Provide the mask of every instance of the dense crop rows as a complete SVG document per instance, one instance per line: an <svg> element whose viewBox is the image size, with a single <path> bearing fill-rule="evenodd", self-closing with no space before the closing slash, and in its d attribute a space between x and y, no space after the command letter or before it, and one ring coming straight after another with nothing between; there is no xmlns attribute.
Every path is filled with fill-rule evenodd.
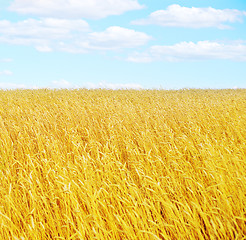
<svg viewBox="0 0 246 240"><path fill-rule="evenodd" d="M113 91L109 90L44 90L33 90L0 91L0 239L144 239L246 239L246 90L185 90L175 91L153 90L144 91L124 90Z"/></svg>

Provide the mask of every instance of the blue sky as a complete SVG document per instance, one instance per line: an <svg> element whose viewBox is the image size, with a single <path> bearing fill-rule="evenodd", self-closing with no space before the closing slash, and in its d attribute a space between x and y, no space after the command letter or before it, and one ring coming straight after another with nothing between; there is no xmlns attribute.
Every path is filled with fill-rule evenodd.
<svg viewBox="0 0 246 240"><path fill-rule="evenodd" d="M174 1L170 0L160 1L132 0L0 0L0 88L75 88L79 87L94 88L102 87L115 89L120 88L159 88L168 89L191 88L246 88L246 0L198 0Z"/></svg>

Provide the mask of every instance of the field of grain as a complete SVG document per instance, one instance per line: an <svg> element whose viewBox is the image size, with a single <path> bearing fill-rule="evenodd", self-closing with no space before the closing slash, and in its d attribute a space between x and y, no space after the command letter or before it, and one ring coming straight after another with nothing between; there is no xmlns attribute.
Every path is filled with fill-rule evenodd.
<svg viewBox="0 0 246 240"><path fill-rule="evenodd" d="M175 91L153 90L54 90L40 89L42 90L22 90L0 91L0 239L30 240L41 239L132 239L171 239L246 239L246 90L183 90Z"/></svg>

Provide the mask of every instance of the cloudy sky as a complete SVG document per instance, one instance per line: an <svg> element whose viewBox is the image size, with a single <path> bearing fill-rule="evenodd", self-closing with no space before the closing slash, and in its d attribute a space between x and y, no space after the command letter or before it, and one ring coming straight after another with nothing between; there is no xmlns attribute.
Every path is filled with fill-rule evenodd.
<svg viewBox="0 0 246 240"><path fill-rule="evenodd" d="M114 88L161 88L166 89L189 88L246 88L246 0L182 0L178 1L168 0L155 1L145 0L20 0L0 0L0 88L38 88L42 87L59 88L73 88L80 87L95 88L99 87Z"/></svg>

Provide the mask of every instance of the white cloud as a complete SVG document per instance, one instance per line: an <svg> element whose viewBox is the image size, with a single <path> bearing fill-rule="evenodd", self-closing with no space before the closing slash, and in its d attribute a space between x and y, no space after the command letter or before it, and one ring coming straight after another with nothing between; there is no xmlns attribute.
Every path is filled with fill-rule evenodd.
<svg viewBox="0 0 246 240"><path fill-rule="evenodd" d="M53 51L51 47L43 45L44 46L37 46L36 49L37 50L40 52L52 52Z"/></svg>
<svg viewBox="0 0 246 240"><path fill-rule="evenodd" d="M134 30L124 28L116 26L113 26L108 28L103 32L98 32L90 33L89 36L89 48L103 50L109 50L125 48L132 48L140 46L146 44L149 40L153 39L151 37L146 34L142 32L138 32Z"/></svg>
<svg viewBox="0 0 246 240"><path fill-rule="evenodd" d="M58 80L52 81L51 86L50 84L49 88L67 88L65 89L71 88L75 88L79 87L63 79L60 80Z"/></svg>
<svg viewBox="0 0 246 240"><path fill-rule="evenodd" d="M150 47L147 51L140 53L135 53L128 57L128 61L137 62L167 61L176 61L199 60L222 59L226 60L239 61L246 61L246 45L242 42L236 42L238 41L227 43L223 43L208 41L200 41L196 43L192 42L182 42L174 45L168 46L162 45L164 46L154 46Z"/></svg>
<svg viewBox="0 0 246 240"><path fill-rule="evenodd" d="M228 28L229 26L223 23L228 23L241 22L244 16L246 16L246 12L233 9L223 9L225 10L215 9L210 7L206 8L196 8L194 7L190 8L186 7L182 7L178 4L174 4L169 6L166 10L159 10L151 13L147 19L143 19L137 20L132 22L132 24L141 25L146 25L151 24L158 25L166 27L178 27L197 28L201 28L214 27L222 29Z"/></svg>
<svg viewBox="0 0 246 240"><path fill-rule="evenodd" d="M58 51L78 53L84 53L90 50L116 50L124 48L131 48L143 45L152 38L144 33L125 28L114 26L108 28L102 32L92 32L89 27L88 23L82 20L71 20L47 18L44 18L39 20L35 19L29 19L15 23L5 20L0 21L0 42L18 45L27 45L34 46L38 51L45 52Z"/></svg>
<svg viewBox="0 0 246 240"><path fill-rule="evenodd" d="M121 89L133 89L138 90L143 89L143 86L139 84L131 83L121 84L102 82L96 84L94 83L88 83L83 87L90 89L110 89L114 90Z"/></svg>
<svg viewBox="0 0 246 240"><path fill-rule="evenodd" d="M11 71L7 70L2 70L4 71L0 71L0 76L3 75L8 75L9 76L13 74Z"/></svg>
<svg viewBox="0 0 246 240"><path fill-rule="evenodd" d="M70 41L79 36L84 34L90 30L88 23L82 20L74 20L58 19L46 18L38 20L34 19L29 19L21 21L15 23L5 20L0 21L0 42L4 42L12 44L23 45L32 45L39 50L44 51L51 51L53 47L57 46L60 41Z"/></svg>
<svg viewBox="0 0 246 240"><path fill-rule="evenodd" d="M0 82L0 89L19 89L17 88L22 89L27 88L27 86L23 84L18 84L6 82Z"/></svg>
<svg viewBox="0 0 246 240"><path fill-rule="evenodd" d="M92 89L110 89L114 90L121 89L132 89L139 90L143 89L142 85L133 83L128 83L124 84L118 83L109 83L105 82L93 83L85 83L84 85L80 85L80 86L67 81L63 79L57 81L53 81L47 86L44 88L55 89L77 89L81 88ZM5 82L0 82L0 89L41 89L45 87L32 86L24 84L20 84Z"/></svg>
<svg viewBox="0 0 246 240"><path fill-rule="evenodd" d="M12 62L14 60L10 58L3 58L5 59L0 59L0 62Z"/></svg>
<svg viewBox="0 0 246 240"><path fill-rule="evenodd" d="M137 0L75 0L14 0L12 4L10 5L9 10L22 14L31 14L37 16L45 17L62 18L71 18L76 19L81 18L98 19L106 17L112 15L119 15L127 11L141 9L145 6L140 5Z"/></svg>
<svg viewBox="0 0 246 240"><path fill-rule="evenodd" d="M29 19L15 23L5 20L0 21L0 33L7 36L20 37L34 37L42 39L47 37L48 35L50 39L70 38L69 33L72 31L81 32L85 32L89 31L89 26L87 22L83 20L74 20L60 19L48 18L44 18L40 20L33 19Z"/></svg>

